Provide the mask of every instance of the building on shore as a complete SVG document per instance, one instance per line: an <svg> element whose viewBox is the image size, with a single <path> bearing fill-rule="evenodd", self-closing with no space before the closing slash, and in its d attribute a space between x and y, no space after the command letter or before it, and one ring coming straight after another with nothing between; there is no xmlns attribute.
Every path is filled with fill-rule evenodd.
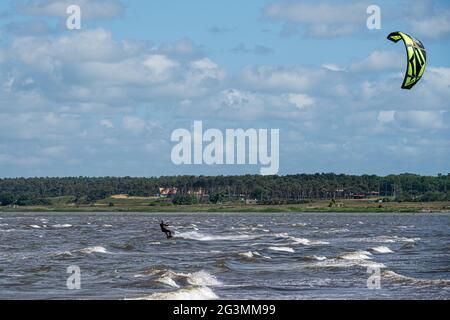
<svg viewBox="0 0 450 320"><path fill-rule="evenodd" d="M160 187L159 190L159 194L156 196L163 198L175 197L178 193L178 189L177 188L173 188L169 187L169 188L164 187Z"/></svg>

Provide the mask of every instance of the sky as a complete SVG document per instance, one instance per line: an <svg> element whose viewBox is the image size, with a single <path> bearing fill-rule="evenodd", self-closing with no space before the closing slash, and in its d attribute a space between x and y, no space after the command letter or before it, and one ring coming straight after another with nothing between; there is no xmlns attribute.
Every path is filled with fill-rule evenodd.
<svg viewBox="0 0 450 320"><path fill-rule="evenodd" d="M173 131L180 128L191 130L195 121L202 121L205 129L280 129L280 174L327 172L383 175L407 172L430 175L450 173L450 2L436 0L408 1L248 0L244 1L206 0L16 0L0 2L0 177L69 176L130 176L259 174L261 165L175 165L171 160L171 151L175 144L170 138ZM423 79L410 91L400 89L406 66L404 44L390 42L386 38L392 31L403 31L421 40L427 49L428 65ZM67 7L74 4L81 6L81 30L66 29ZM366 22L368 5L377 4L381 10L381 30L368 30Z"/></svg>

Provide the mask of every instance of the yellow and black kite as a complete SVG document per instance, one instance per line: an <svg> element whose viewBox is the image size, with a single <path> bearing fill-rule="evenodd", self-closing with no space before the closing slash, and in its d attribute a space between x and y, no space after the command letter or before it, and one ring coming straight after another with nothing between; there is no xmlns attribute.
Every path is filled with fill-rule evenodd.
<svg viewBox="0 0 450 320"><path fill-rule="evenodd" d="M408 64L406 74L403 82L402 89L411 89L420 80L424 73L426 64L426 50L423 45L420 41L402 32L394 32L388 35L388 39L396 43L402 39L406 47L407 52Z"/></svg>

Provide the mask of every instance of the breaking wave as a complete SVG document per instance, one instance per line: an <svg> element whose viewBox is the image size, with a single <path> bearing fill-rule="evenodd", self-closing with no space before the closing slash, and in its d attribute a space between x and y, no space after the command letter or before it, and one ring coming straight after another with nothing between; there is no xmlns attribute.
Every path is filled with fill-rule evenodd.
<svg viewBox="0 0 450 320"><path fill-rule="evenodd" d="M379 246L377 247L371 248L368 250L370 250L374 252L381 253L393 253L393 252L389 247L385 246Z"/></svg>
<svg viewBox="0 0 450 320"><path fill-rule="evenodd" d="M316 240L312 240L305 238L299 238L292 236L291 236L287 233L277 233L272 235L275 237L291 240L289 241L293 241L294 244L299 244L308 246L311 245L326 245L330 244L329 242L325 241Z"/></svg>
<svg viewBox="0 0 450 320"><path fill-rule="evenodd" d="M269 250L276 251L292 253L296 252L295 251L293 248L289 247L282 247L272 246L268 248Z"/></svg>
<svg viewBox="0 0 450 320"><path fill-rule="evenodd" d="M326 241L315 240L311 240L304 238L289 237L290 241L291 240L296 244L300 244L309 246L310 245L329 245L330 243Z"/></svg>
<svg viewBox="0 0 450 320"><path fill-rule="evenodd" d="M351 252L343 254L344 255L339 256L339 258L347 260L368 260L373 259L369 256L373 255L370 252L366 251L354 251L356 252Z"/></svg>
<svg viewBox="0 0 450 320"><path fill-rule="evenodd" d="M109 253L104 247L100 246L91 246L93 247L89 247L78 250L76 251L87 254L98 253Z"/></svg>
<svg viewBox="0 0 450 320"><path fill-rule="evenodd" d="M385 270L382 274L384 277L390 280L397 282L405 283L415 285L439 285L450 286L450 280L446 279L422 279L411 277L406 276L398 274L393 271L389 270Z"/></svg>
<svg viewBox="0 0 450 320"><path fill-rule="evenodd" d="M205 241L223 241L244 240L253 239L257 237L258 236L242 234L232 235L215 235L203 234L196 231L192 231L190 232L184 232L176 234L176 237L190 240Z"/></svg>
<svg viewBox="0 0 450 320"><path fill-rule="evenodd" d="M207 287L193 287L191 288L180 289L176 291L163 293L156 293L143 297L134 299L137 300L215 300L220 298L215 294L213 290Z"/></svg>
<svg viewBox="0 0 450 320"><path fill-rule="evenodd" d="M376 236L378 237L364 238L355 238L351 240L358 242L381 243L414 243L421 240L421 238L415 237L416 238L411 238L395 236Z"/></svg>
<svg viewBox="0 0 450 320"><path fill-rule="evenodd" d="M216 277L203 270L192 273L177 273L169 270L162 273L155 281L161 283L170 287L180 289L172 292L156 293L143 297L135 298L138 300L202 300L219 299L219 298L210 287L219 286L224 285Z"/></svg>
<svg viewBox="0 0 450 320"><path fill-rule="evenodd" d="M73 226L70 224L56 224L51 226L54 228L69 228Z"/></svg>

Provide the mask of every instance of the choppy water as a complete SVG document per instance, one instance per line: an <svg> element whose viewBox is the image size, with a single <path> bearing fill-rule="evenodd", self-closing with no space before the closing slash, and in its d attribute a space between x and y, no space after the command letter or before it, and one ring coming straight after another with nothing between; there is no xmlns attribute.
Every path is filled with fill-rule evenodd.
<svg viewBox="0 0 450 320"><path fill-rule="evenodd" d="M450 299L450 215L440 214L278 214L119 214L29 214L0 214L0 299L270 299ZM78 265L81 270L81 290L67 290L67 266ZM379 291L367 288L367 267L379 267L381 276ZM158 218L168 219L176 231L175 239L166 240L159 229Z"/></svg>

